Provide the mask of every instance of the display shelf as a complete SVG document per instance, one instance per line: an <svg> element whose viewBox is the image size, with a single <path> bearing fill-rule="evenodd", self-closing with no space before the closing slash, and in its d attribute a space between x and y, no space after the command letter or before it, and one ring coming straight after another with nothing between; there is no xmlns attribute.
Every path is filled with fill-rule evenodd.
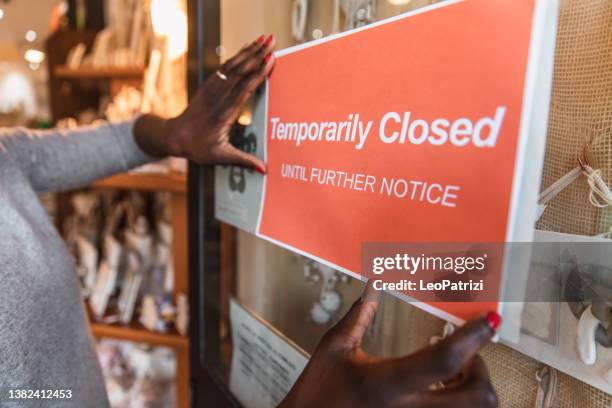
<svg viewBox="0 0 612 408"><path fill-rule="evenodd" d="M104 323L96 319L93 313L88 305L86 305L86 311L90 325L90 328L94 336L100 338L107 338L145 343L152 345L171 347L177 349L188 349L189 345L188 337L181 335L174 329L167 333L154 332L149 330L136 320L126 325L115 323Z"/></svg>
<svg viewBox="0 0 612 408"><path fill-rule="evenodd" d="M124 340L148 344L158 346L165 346L177 349L187 350L189 346L189 342L188 338L177 333L158 333L150 331L138 324L133 324L129 326L123 326L111 324L106 324L93 321L90 324L93 335L99 338L108 338L120 340Z"/></svg>
<svg viewBox="0 0 612 408"><path fill-rule="evenodd" d="M166 191L178 193L186 193L187 189L187 179L185 174L181 173L158 174L146 173L122 173L93 183L91 187L100 188L131 189L145 191Z"/></svg>
<svg viewBox="0 0 612 408"><path fill-rule="evenodd" d="M97 111L105 99L113 99L127 87L132 87L142 92L146 71L145 67L111 67L99 68L89 67L69 68L66 64L70 50L82 43L90 50L93 46L97 33L71 30L59 30L52 34L46 45L47 63L49 78L50 104L54 123L66 117L78 117L81 112L92 109ZM189 293L187 261L187 176L182 173L134 173L130 172L116 175L93 183L89 187L97 189L114 189L159 192L167 192L171 208L172 242L172 255L175 273L174 280L174 295ZM190 378L189 337L180 335L175 329L169 333L161 333L151 332L137 322L126 325L104 323L93 318L89 311L89 327L93 337L120 340L173 348L177 362L176 379L176 408L186 408L190 407ZM73 209L69 201L69 193L58 193L57 198L57 220L60 230ZM180 71L186 71L184 66Z"/></svg>
<svg viewBox="0 0 612 408"><path fill-rule="evenodd" d="M57 78L72 79L70 78L76 79L80 78L85 79L89 78L96 79L142 79L145 72L143 68L135 67L113 67L103 68L83 67L75 69L64 66L58 66L54 68L54 74Z"/></svg>

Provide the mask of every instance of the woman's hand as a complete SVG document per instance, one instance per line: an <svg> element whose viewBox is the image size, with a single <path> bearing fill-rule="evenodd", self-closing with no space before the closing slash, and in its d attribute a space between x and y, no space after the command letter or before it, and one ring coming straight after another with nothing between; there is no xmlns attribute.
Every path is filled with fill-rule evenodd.
<svg viewBox="0 0 612 408"><path fill-rule="evenodd" d="M266 38L262 36L244 48L237 54L223 64L219 71L223 75L211 75L196 93L183 113L174 119L165 120L149 115L144 115L137 120L134 131L136 141L145 152L155 156L173 155L186 158L200 164L229 164L252 168L265 174L265 164L259 159L232 146L229 141L229 130L238 117L243 106L272 70L275 60L272 54L275 44L275 38L271 35Z"/></svg>
<svg viewBox="0 0 612 408"><path fill-rule="evenodd" d="M360 347L362 337L374 316L378 305L377 301L368 301L367 297L356 302L344 318L325 335L299 379L281 404L279 408L324 407L412 407L416 408L469 407L489 408L497 406L497 399L485 365L477 353L493 336L501 318L495 313L467 323L452 335L431 346L405 357L393 359L382 359L369 356Z"/></svg>

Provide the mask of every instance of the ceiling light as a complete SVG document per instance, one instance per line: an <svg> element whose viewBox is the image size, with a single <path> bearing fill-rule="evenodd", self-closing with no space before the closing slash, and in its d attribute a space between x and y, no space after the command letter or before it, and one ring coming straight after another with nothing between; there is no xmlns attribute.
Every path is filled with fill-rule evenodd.
<svg viewBox="0 0 612 408"><path fill-rule="evenodd" d="M252 122L252 115L249 113L251 112L243 112L238 119L238 123L241 125L246 126L250 125Z"/></svg>
<svg viewBox="0 0 612 408"><path fill-rule="evenodd" d="M36 31L32 30L28 30L25 35L25 37L26 41L30 42L34 42L36 40L37 36L37 35Z"/></svg>
<svg viewBox="0 0 612 408"><path fill-rule="evenodd" d="M69 8L69 6L68 1L63 1L58 5L59 11L62 15L64 15L68 12Z"/></svg>
<svg viewBox="0 0 612 408"><path fill-rule="evenodd" d="M28 62L32 64L40 64L44 61L45 57L45 53L41 51L33 49L28 49L24 54L24 59Z"/></svg>
<svg viewBox="0 0 612 408"><path fill-rule="evenodd" d="M400 6L409 4L412 1L410 0L388 0L389 3L393 5Z"/></svg>
<svg viewBox="0 0 612 408"><path fill-rule="evenodd" d="M169 59L174 59L185 53L187 49L187 16L185 12L179 8L175 2L168 0L153 0L151 3L151 18L154 31L158 36L167 37L167 50Z"/></svg>

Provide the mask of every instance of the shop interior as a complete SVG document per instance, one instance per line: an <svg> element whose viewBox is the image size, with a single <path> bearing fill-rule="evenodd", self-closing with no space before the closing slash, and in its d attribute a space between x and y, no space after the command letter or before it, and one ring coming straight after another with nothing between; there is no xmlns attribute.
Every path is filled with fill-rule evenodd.
<svg viewBox="0 0 612 408"><path fill-rule="evenodd" d="M186 163L183 159L171 158L102 180L86 188L42 196L45 207L75 258L83 295L111 403L115 407L189 406L189 367L188 308ZM128 119L140 112L152 112L168 117L178 115L187 104L186 65L187 35L187 4L183 1L48 1L37 2L7 1L0 3L0 29L2 33L2 80L0 124L7 127L24 126L41 129L55 127L67 129L96 124L100 121L118 121Z"/></svg>

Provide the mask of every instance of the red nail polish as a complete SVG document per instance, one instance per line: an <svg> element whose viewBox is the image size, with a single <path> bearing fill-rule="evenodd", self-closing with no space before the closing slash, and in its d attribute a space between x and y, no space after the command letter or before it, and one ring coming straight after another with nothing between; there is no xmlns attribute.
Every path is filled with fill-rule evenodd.
<svg viewBox="0 0 612 408"><path fill-rule="evenodd" d="M486 314L485 319L493 331L497 331L497 330L500 325L502 320L501 316L497 313L493 311L491 311Z"/></svg>
<svg viewBox="0 0 612 408"><path fill-rule="evenodd" d="M273 40L275 35L271 34L266 38L265 43L265 45L269 45Z"/></svg>
<svg viewBox="0 0 612 408"><path fill-rule="evenodd" d="M255 170L259 173L263 175L267 174L266 173L266 169L264 167L256 166L255 165Z"/></svg>
<svg viewBox="0 0 612 408"><path fill-rule="evenodd" d="M255 41L256 44L262 44L262 41L263 43L265 37L264 35L260 35Z"/></svg>

